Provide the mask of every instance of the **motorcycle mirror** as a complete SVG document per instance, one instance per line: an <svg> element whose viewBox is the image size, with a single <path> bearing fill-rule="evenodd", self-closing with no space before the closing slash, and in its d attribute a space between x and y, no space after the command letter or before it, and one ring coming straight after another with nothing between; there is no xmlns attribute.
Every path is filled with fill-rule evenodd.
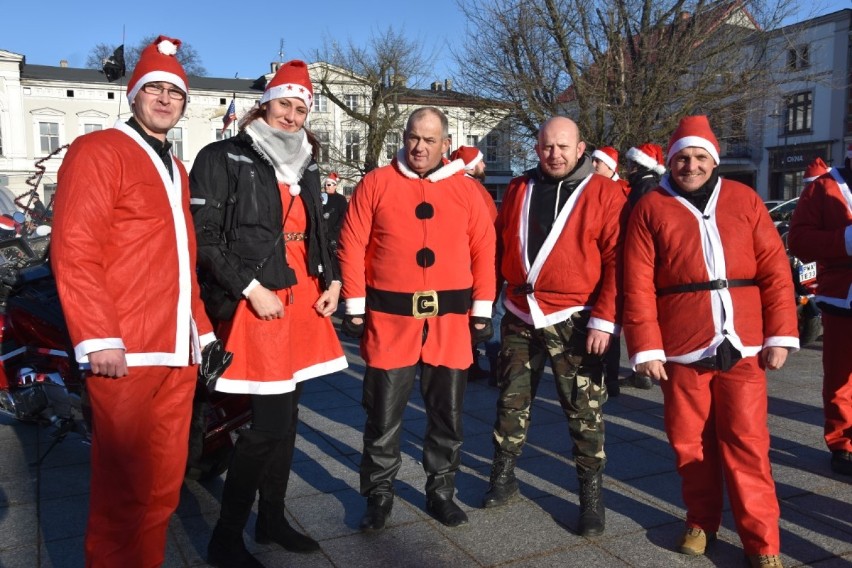
<svg viewBox="0 0 852 568"><path fill-rule="evenodd" d="M12 214L12 216L13 220L17 223L21 224L25 222L26 218L24 214L21 212L17 211Z"/></svg>

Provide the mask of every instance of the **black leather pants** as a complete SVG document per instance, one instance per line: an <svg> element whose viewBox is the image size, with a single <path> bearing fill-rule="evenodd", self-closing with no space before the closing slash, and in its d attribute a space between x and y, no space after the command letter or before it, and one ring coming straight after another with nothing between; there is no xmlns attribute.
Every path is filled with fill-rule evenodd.
<svg viewBox="0 0 852 568"><path fill-rule="evenodd" d="M368 367L365 373L362 404L367 414L364 436L364 449L360 469L360 490L363 495L393 495L393 482L401 466L400 441L403 414L415 381L416 365L392 370L385 370ZM464 394L466 387L466 370L437 367L424 364L421 371L421 392L427 417L427 423L423 447L423 466L427 474L426 493L428 498L451 499L454 493L454 478L461 462L460 451L463 439L462 415Z"/></svg>

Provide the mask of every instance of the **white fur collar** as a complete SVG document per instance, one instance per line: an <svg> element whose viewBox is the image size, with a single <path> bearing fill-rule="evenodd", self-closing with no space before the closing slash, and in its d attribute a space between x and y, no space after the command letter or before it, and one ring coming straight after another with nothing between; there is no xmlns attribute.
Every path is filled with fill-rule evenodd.
<svg viewBox="0 0 852 568"><path fill-rule="evenodd" d="M435 171L425 178L433 183L439 181L446 179L459 172L464 170L464 160L458 159L451 162L444 163L442 167ZM405 148L398 150L396 158L397 169L406 177L410 179L420 179L420 175L411 170L408 166L405 157Z"/></svg>

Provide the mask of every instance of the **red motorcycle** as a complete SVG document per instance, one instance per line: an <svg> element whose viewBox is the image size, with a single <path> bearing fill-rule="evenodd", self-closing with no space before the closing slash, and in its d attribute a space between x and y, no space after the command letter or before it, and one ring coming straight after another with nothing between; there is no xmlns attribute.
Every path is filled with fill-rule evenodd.
<svg viewBox="0 0 852 568"><path fill-rule="evenodd" d="M22 421L42 424L49 427L56 443L74 431L85 443L91 440L91 415L88 407L85 385L86 372L77 365L49 262L49 225L51 204L38 211L30 206L38 200L31 196L27 205L20 203L26 196L18 199L18 205L26 208L19 225L23 233L0 238L0 411ZM219 475L227 469L233 443L230 433L252 419L249 396L229 395L209 391L200 381L195 396L189 444L190 453L186 476L194 479Z"/></svg>

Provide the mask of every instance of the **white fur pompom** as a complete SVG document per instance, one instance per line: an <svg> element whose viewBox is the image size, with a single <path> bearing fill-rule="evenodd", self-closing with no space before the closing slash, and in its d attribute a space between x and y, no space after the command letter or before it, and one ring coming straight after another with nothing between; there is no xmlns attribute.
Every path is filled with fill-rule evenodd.
<svg viewBox="0 0 852 568"><path fill-rule="evenodd" d="M172 42L168 40L162 40L158 45L158 51L162 54L171 56L177 54L177 46Z"/></svg>
<svg viewBox="0 0 852 568"><path fill-rule="evenodd" d="M300 194L301 190L300 186L297 184L291 184L289 188L289 192L291 196L296 196Z"/></svg>

